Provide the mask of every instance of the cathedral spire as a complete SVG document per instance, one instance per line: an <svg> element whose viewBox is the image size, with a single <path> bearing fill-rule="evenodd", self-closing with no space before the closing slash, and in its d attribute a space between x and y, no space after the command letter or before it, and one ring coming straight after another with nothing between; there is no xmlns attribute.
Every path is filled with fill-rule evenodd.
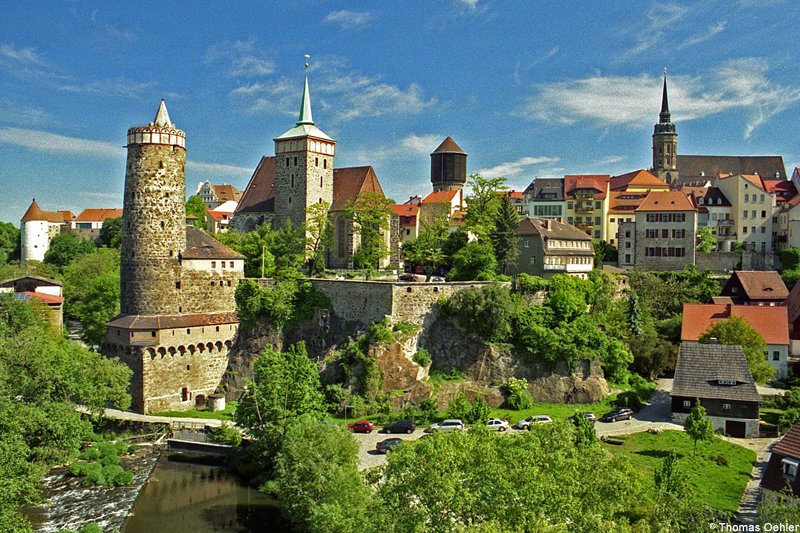
<svg viewBox="0 0 800 533"><path fill-rule="evenodd" d="M311 108L308 78L308 71L310 55L306 54L305 57L306 60L305 65L305 84L302 98L301 107L299 118L297 125L304 125L302 124L314 125Z"/></svg>
<svg viewBox="0 0 800 533"><path fill-rule="evenodd" d="M669 109L668 99L667 82L667 70L665 67L664 71L664 75L662 95L662 102L660 116L660 123L667 123L671 122L671 117Z"/></svg>

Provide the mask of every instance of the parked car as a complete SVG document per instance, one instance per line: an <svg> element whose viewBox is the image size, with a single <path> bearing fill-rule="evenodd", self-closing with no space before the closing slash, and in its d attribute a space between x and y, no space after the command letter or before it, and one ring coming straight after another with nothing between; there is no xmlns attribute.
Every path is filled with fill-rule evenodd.
<svg viewBox="0 0 800 533"><path fill-rule="evenodd" d="M601 419L604 422L614 422L622 420L630 420L634 413L631 409L627 408L621 408L604 415Z"/></svg>
<svg viewBox="0 0 800 533"><path fill-rule="evenodd" d="M382 430L385 433L403 433L410 434L417 429L415 425L412 421L408 420L399 420L384 426Z"/></svg>
<svg viewBox="0 0 800 533"><path fill-rule="evenodd" d="M447 419L443 421L444 422L431 424L426 431L430 432L443 431L463 431L465 428L463 421L459 419Z"/></svg>
<svg viewBox="0 0 800 533"><path fill-rule="evenodd" d="M547 415L534 415L520 421L515 425L519 429L530 429L534 424L548 423L552 422L552 418Z"/></svg>
<svg viewBox="0 0 800 533"><path fill-rule="evenodd" d="M375 425L368 420L360 420L353 423L348 424L348 428L352 430L355 433L371 433L374 429Z"/></svg>
<svg viewBox="0 0 800 533"><path fill-rule="evenodd" d="M403 442L403 440L398 438L391 438L378 442L376 445L376 450L381 453L385 454L392 450L395 447Z"/></svg>
<svg viewBox="0 0 800 533"><path fill-rule="evenodd" d="M415 274L409 273L405 273L398 276L398 280L400 281L417 282L418 280L417 276Z"/></svg>
<svg viewBox="0 0 800 533"><path fill-rule="evenodd" d="M444 278L440 276L433 276L432 278L431 276L430 282L434 282L441 283L446 281L445 278Z"/></svg>
<svg viewBox="0 0 800 533"><path fill-rule="evenodd" d="M503 420L495 418L490 418L487 425L490 430L496 430L500 432L503 432L509 429L509 425L508 421Z"/></svg>
<svg viewBox="0 0 800 533"><path fill-rule="evenodd" d="M591 412L586 412L588 413L584 413L584 417L590 421L594 423L598 420L595 414Z"/></svg>

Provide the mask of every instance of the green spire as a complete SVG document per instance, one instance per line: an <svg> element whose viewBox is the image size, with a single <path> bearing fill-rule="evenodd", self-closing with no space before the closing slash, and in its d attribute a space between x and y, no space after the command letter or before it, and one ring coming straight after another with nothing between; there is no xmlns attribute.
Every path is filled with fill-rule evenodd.
<svg viewBox="0 0 800 533"><path fill-rule="evenodd" d="M308 69L309 63L306 61L305 66L306 71L305 78L305 83L299 118L297 125L304 125L302 124L314 125L311 108L308 79ZM308 59L309 55L305 55L306 59Z"/></svg>

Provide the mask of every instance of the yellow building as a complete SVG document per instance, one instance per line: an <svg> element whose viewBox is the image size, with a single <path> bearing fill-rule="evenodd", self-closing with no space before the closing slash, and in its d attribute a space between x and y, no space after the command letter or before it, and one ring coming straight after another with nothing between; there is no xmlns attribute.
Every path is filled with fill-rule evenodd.
<svg viewBox="0 0 800 533"><path fill-rule="evenodd" d="M610 175L566 175L564 178L565 216L567 223L573 225L587 234L595 240L607 240L606 222L607 218L610 181Z"/></svg>

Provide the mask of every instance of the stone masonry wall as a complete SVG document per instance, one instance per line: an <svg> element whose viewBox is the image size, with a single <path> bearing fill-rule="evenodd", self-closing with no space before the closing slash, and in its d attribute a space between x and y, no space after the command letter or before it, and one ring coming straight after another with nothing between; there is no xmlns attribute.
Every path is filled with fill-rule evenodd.
<svg viewBox="0 0 800 533"><path fill-rule="evenodd" d="M128 150L124 197L124 216L122 228L121 257L121 313L126 315L139 314L147 315L173 313L175 305L175 269L178 255L185 247L185 182L184 175L186 150L177 146L150 144L130 144Z"/></svg>
<svg viewBox="0 0 800 533"><path fill-rule="evenodd" d="M192 313L203 313L232 311L236 309L235 296L235 289L243 277L243 273L237 270L215 271L202 271L183 268L180 277L181 282L180 297L179 301L181 309L173 312Z"/></svg>
<svg viewBox="0 0 800 533"><path fill-rule="evenodd" d="M276 148L275 215L274 224L279 228L289 219L296 227L306 221L306 208L322 199L330 205L333 200L333 156L305 150L278 152ZM302 140L288 142L305 146L307 140Z"/></svg>
<svg viewBox="0 0 800 533"><path fill-rule="evenodd" d="M435 283L410 283L392 283L392 308L391 319L393 323L404 322L427 326L436 318L438 301L444 297L448 297L461 290L486 286L494 282L457 282Z"/></svg>

